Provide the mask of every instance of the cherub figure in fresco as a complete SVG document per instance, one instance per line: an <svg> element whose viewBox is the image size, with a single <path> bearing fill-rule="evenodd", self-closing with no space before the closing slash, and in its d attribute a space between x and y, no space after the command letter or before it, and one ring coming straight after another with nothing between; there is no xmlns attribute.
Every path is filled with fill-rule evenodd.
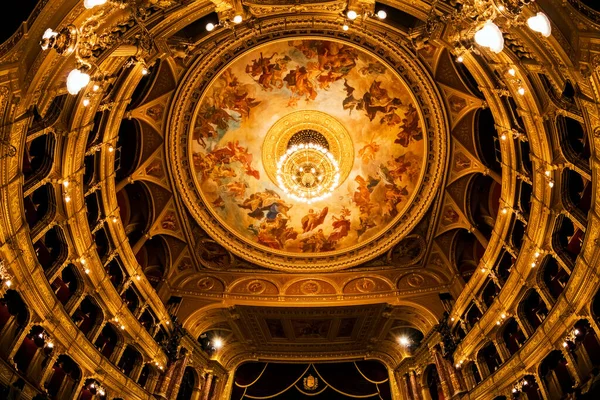
<svg viewBox="0 0 600 400"><path fill-rule="evenodd" d="M206 102L212 104L214 107L226 110L231 110L239 113L242 119L245 119L249 116L251 108L255 107L261 103L254 98L249 97L249 85L241 84L231 69L226 69L219 78L220 85L220 89L214 91L212 97L206 100Z"/></svg>
<svg viewBox="0 0 600 400"><path fill-rule="evenodd" d="M407 174L412 162L406 159L406 154L403 154L391 160L388 160L387 164L389 176L393 177L393 182L398 185L403 181L403 177Z"/></svg>
<svg viewBox="0 0 600 400"><path fill-rule="evenodd" d="M323 223L326 216L328 212L328 207L324 207L319 213L313 209L309 209L308 214L303 217L301 221L302 227L304 233L311 231Z"/></svg>
<svg viewBox="0 0 600 400"><path fill-rule="evenodd" d="M384 74L385 72L385 66L382 64L378 62L373 62L375 63L369 63L367 67L363 67L359 69L360 74L364 76L372 74Z"/></svg>
<svg viewBox="0 0 600 400"><path fill-rule="evenodd" d="M379 150L380 148L379 144L373 141L372 141L368 143L367 143L364 147L360 149L358 153L362 160L363 164L367 164L370 162L375 160L376 154Z"/></svg>
<svg viewBox="0 0 600 400"><path fill-rule="evenodd" d="M279 89L283 87L283 73L287 71L287 63L292 59L286 55L271 62L271 61L278 53L274 52L271 57L264 57L261 52L259 59L252 60L252 63L247 65L245 71L265 90L271 91L274 87Z"/></svg>
<svg viewBox="0 0 600 400"><path fill-rule="evenodd" d="M332 216L332 222L333 232L329 235L328 240L330 246L334 249L337 242L348 235L351 227L351 222L348 217L350 216L351 212L349 209L344 206L340 212L340 216Z"/></svg>
<svg viewBox="0 0 600 400"><path fill-rule="evenodd" d="M385 114L379 122L383 124L384 122L389 123L390 117L393 121L393 116L388 116L389 114L393 114L402 104L401 100L397 98L391 98L388 94L387 89L381 87L381 82L374 80L369 89L363 96L363 107L370 121L374 120L378 113Z"/></svg>
<svg viewBox="0 0 600 400"><path fill-rule="evenodd" d="M244 181L235 181L233 182L228 183L224 186L226 187L226 192L233 197L237 199L243 198L245 195L247 187L248 189L248 184Z"/></svg>
<svg viewBox="0 0 600 400"><path fill-rule="evenodd" d="M242 204L238 204L239 207L250 211L248 215L256 219L262 220L265 216L266 212L266 218L271 219L276 218L277 214L281 213L287 217L287 213L292 206L283 201L277 193L266 188L263 192L252 193L249 197L244 200Z"/></svg>
<svg viewBox="0 0 600 400"><path fill-rule="evenodd" d="M358 58L358 53L353 47L333 41L329 41L325 42L318 42L320 45L318 51L318 61L321 71L328 71L332 73L336 80L348 74L356 65L356 61Z"/></svg>
<svg viewBox="0 0 600 400"><path fill-rule="evenodd" d="M228 164L235 162L239 162L242 164L245 174L260 179L259 171L252 168L253 155L249 153L247 148L239 145L239 141L237 140L233 142L229 141L225 146L214 149L211 153L216 159L217 163Z"/></svg>
<svg viewBox="0 0 600 400"><path fill-rule="evenodd" d="M302 252L319 252L325 247L327 243L327 239L324 234L322 229L318 229L318 231L310 236L302 240Z"/></svg>
<svg viewBox="0 0 600 400"><path fill-rule="evenodd" d="M399 188L394 185L385 185L385 197L386 201L382 211L382 215L386 217L396 217L397 213L396 205L403 201L409 193L406 186Z"/></svg>
<svg viewBox="0 0 600 400"><path fill-rule="evenodd" d="M211 139L219 136L219 131L226 132L229 126L229 121L235 121L237 120L223 109L210 106L207 104L203 104L200 109L192 135L193 139L197 141L199 145L206 148L206 143L205 139Z"/></svg>
<svg viewBox="0 0 600 400"><path fill-rule="evenodd" d="M371 177L373 176L368 176L367 180L358 174L355 178L355 182L358 183L358 187L355 192L353 196L353 201L358 205L367 204L371 202L371 194L374 188L381 180Z"/></svg>
<svg viewBox="0 0 600 400"><path fill-rule="evenodd" d="M355 88L349 85L347 79L344 79L344 89L346 93L346 98L343 100L342 105L344 110L349 110L349 115L351 115L352 110L356 109L357 110L363 110L364 102L362 98L356 99L354 95Z"/></svg>
<svg viewBox="0 0 600 400"><path fill-rule="evenodd" d="M258 242L268 247L276 249L280 249L284 247L286 241L296 239L299 234L292 229L294 228L287 227L288 219L283 214L279 213L272 219L266 219L260 224L257 236Z"/></svg>
<svg viewBox="0 0 600 400"><path fill-rule="evenodd" d="M309 75L309 71L303 66L297 66L295 69L290 71L283 79L287 87L292 93L292 97L304 97L308 101L316 99L317 93L311 80Z"/></svg>
<svg viewBox="0 0 600 400"><path fill-rule="evenodd" d="M402 123L399 127L399 131L397 134L397 139L393 142L399 144L404 147L408 147L411 142L415 142L419 141L423 139L423 135L419 125L420 125L419 117L416 108L411 104L409 104L405 116L402 120Z"/></svg>
<svg viewBox="0 0 600 400"><path fill-rule="evenodd" d="M362 235L369 229L377 226L377 223L375 221L373 211L377 206L371 203L367 203L359 206L359 218L360 224L357 230L357 234L359 238Z"/></svg>

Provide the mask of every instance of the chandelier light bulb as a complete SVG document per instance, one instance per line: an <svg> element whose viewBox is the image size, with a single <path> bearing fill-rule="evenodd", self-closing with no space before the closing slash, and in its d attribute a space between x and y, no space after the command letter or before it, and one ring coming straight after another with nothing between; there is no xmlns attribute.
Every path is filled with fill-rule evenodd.
<svg viewBox="0 0 600 400"><path fill-rule="evenodd" d="M87 9L91 9L97 6L99 6L104 4L108 1L106 0L84 0L84 7Z"/></svg>
<svg viewBox="0 0 600 400"><path fill-rule="evenodd" d="M223 347L223 343L222 339L218 338L215 338L212 343L215 349L219 350L220 349Z"/></svg>
<svg viewBox="0 0 600 400"><path fill-rule="evenodd" d="M410 344L410 340L406 337L405 336L401 336L398 340L400 344L404 346L408 346Z"/></svg>
<svg viewBox="0 0 600 400"><path fill-rule="evenodd" d="M551 26L550 21L546 15L542 12L538 12L535 16L531 17L527 20L527 24L531 30L540 33L545 37L549 37L551 34Z"/></svg>
<svg viewBox="0 0 600 400"><path fill-rule="evenodd" d="M235 24L239 24L243 21L243 17L240 15L235 15L233 19L233 21Z"/></svg>
<svg viewBox="0 0 600 400"><path fill-rule="evenodd" d="M72 95L77 95L81 89L88 85L90 81L90 76L86 73L82 72L78 69L73 69L69 74L67 78L67 88L68 92Z"/></svg>
<svg viewBox="0 0 600 400"><path fill-rule="evenodd" d="M214 30L215 28L215 24L211 23L208 23L206 26L206 30L210 32Z"/></svg>
<svg viewBox="0 0 600 400"><path fill-rule="evenodd" d="M476 32L474 38L476 43L480 46L489 48L492 52L498 53L502 52L504 46L504 42L503 35L501 31L496 24L491 21L487 21L481 29Z"/></svg>
<svg viewBox="0 0 600 400"><path fill-rule="evenodd" d="M383 10L379 10L377 13L377 17L382 20L386 19L387 15L387 12Z"/></svg>
<svg viewBox="0 0 600 400"><path fill-rule="evenodd" d="M355 20L358 16L357 12L353 10L349 10L347 13L347 15L348 19L353 20Z"/></svg>

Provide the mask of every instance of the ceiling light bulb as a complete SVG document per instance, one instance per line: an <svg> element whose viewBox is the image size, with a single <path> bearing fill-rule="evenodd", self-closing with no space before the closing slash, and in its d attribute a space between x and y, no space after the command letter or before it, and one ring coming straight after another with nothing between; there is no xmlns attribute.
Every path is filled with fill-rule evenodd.
<svg viewBox="0 0 600 400"><path fill-rule="evenodd" d="M125 330L125 326L123 325L120 326L121 330Z"/></svg>
<svg viewBox="0 0 600 400"><path fill-rule="evenodd" d="M141 70L142 75L148 75L149 71L146 67L143 67L142 72Z"/></svg>
<svg viewBox="0 0 600 400"><path fill-rule="evenodd" d="M550 170L546 170L545 173L545 175L549 177L551 175L551 171Z"/></svg>
<svg viewBox="0 0 600 400"><path fill-rule="evenodd" d="M115 217L113 217L112 220L113 223L116 223L117 222L117 218Z"/></svg>
<svg viewBox="0 0 600 400"><path fill-rule="evenodd" d="M481 268L480 270L483 274L484 272L485 274L486 270L485 268Z"/></svg>
<svg viewBox="0 0 600 400"><path fill-rule="evenodd" d="M140 281L139 280L141 279L140 275L136 275L136 280Z"/></svg>
<svg viewBox="0 0 600 400"><path fill-rule="evenodd" d="M502 12L505 11L505 6L501 5L499 5L498 8L498 10Z"/></svg>
<svg viewBox="0 0 600 400"><path fill-rule="evenodd" d="M80 263L83 265L87 264L86 263L85 257L84 259L83 256L80 260Z"/></svg>
<svg viewBox="0 0 600 400"><path fill-rule="evenodd" d="M219 338L215 338L212 342L214 348L218 350L219 349L223 347L223 341Z"/></svg>
<svg viewBox="0 0 600 400"><path fill-rule="evenodd" d="M523 87L519 87L518 90L518 94L522 96L524 95L526 91L525 90Z"/></svg>
<svg viewBox="0 0 600 400"><path fill-rule="evenodd" d="M108 149L108 150L111 154L114 150L114 147L113 146L109 146Z"/></svg>
<svg viewBox="0 0 600 400"><path fill-rule="evenodd" d="M98 91L99 89L99 85L94 85L93 87L93 91Z"/></svg>
<svg viewBox="0 0 600 400"><path fill-rule="evenodd" d="M355 20L358 16L357 12L353 10L349 10L347 13L347 15L348 19L353 20Z"/></svg>
<svg viewBox="0 0 600 400"><path fill-rule="evenodd" d="M233 19L233 22L236 24L238 24L242 22L243 21L243 17L240 15L235 15Z"/></svg>
<svg viewBox="0 0 600 400"><path fill-rule="evenodd" d="M215 29L215 25L212 23L208 23L206 26L206 30L209 31L209 32L214 30Z"/></svg>
<svg viewBox="0 0 600 400"><path fill-rule="evenodd" d="M577 329L575 329L574 332L575 335L579 335L580 331Z"/></svg>
<svg viewBox="0 0 600 400"><path fill-rule="evenodd" d="M457 62L459 63L463 63L464 61L464 57L462 56L458 56L456 59Z"/></svg>
<svg viewBox="0 0 600 400"><path fill-rule="evenodd" d="M90 82L90 76L86 73L82 72L78 69L73 69L69 74L67 78L67 90L71 95L75 95Z"/></svg>
<svg viewBox="0 0 600 400"><path fill-rule="evenodd" d="M489 48L492 52L498 53L502 52L504 46L504 42L503 35L501 31L498 26L491 21L487 21L481 29L476 32L474 38L476 43L481 46Z"/></svg>
<svg viewBox="0 0 600 400"><path fill-rule="evenodd" d="M383 10L379 10L377 13L377 17L380 19L386 19L387 15L387 12Z"/></svg>
<svg viewBox="0 0 600 400"><path fill-rule="evenodd" d="M348 31L349 30L349 26L345 24L344 24L342 28L344 31Z"/></svg>
<svg viewBox="0 0 600 400"><path fill-rule="evenodd" d="M66 189L69 185L69 182L70 181L66 180L64 182L63 180L63 185Z"/></svg>
<svg viewBox="0 0 600 400"><path fill-rule="evenodd" d="M84 0L84 7L87 9L91 9L97 6L99 6L104 4L108 1L106 0Z"/></svg>
<svg viewBox="0 0 600 400"><path fill-rule="evenodd" d="M47 345L48 348L53 348L54 346L52 342L48 342Z"/></svg>
<svg viewBox="0 0 600 400"><path fill-rule="evenodd" d="M405 336L401 336L398 340L400 344L404 346L408 346L410 344L410 340L406 337Z"/></svg>
<svg viewBox="0 0 600 400"><path fill-rule="evenodd" d="M554 187L554 182L552 181L551 180L548 184L549 187L552 188Z"/></svg>
<svg viewBox="0 0 600 400"><path fill-rule="evenodd" d="M90 102L91 101L87 98L85 98L82 103L84 107L85 107L89 106Z"/></svg>
<svg viewBox="0 0 600 400"><path fill-rule="evenodd" d="M565 340L562 345L564 345L562 346L566 348L568 345L568 344Z"/></svg>
<svg viewBox="0 0 600 400"><path fill-rule="evenodd" d="M5 283L6 286L10 288L12 285L12 281L10 280L6 280Z"/></svg>
<svg viewBox="0 0 600 400"><path fill-rule="evenodd" d="M516 70L514 68L510 68L508 71L509 75L514 76L516 75Z"/></svg>
<svg viewBox="0 0 600 400"><path fill-rule="evenodd" d="M69 203L71 200L70 196L67 195L64 200L65 200L66 203Z"/></svg>
<svg viewBox="0 0 600 400"><path fill-rule="evenodd" d="M501 313L501 318L505 319L506 318L506 314L504 312L502 315Z"/></svg>
<svg viewBox="0 0 600 400"><path fill-rule="evenodd" d="M503 141L507 139L507 135L506 134L502 134L500 138L502 141L503 139Z"/></svg>
<svg viewBox="0 0 600 400"><path fill-rule="evenodd" d="M551 34L551 25L550 21L546 15L542 12L538 12L535 16L531 17L527 20L527 24L531 30L541 33L545 37L549 37Z"/></svg>
<svg viewBox="0 0 600 400"><path fill-rule="evenodd" d="M89 268L87 268L83 271L87 274L89 274L90 271Z"/></svg>

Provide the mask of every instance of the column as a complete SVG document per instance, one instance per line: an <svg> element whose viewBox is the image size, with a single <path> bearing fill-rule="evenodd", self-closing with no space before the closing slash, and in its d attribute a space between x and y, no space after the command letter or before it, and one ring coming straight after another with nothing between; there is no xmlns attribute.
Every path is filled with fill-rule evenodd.
<svg viewBox="0 0 600 400"><path fill-rule="evenodd" d="M533 375L539 388L541 395L542 399L549 399L551 398L548 393L545 383L538 374L538 373L534 371L529 373L529 375Z"/></svg>
<svg viewBox="0 0 600 400"><path fill-rule="evenodd" d="M476 361L474 361L479 373L482 380L486 378L486 377L490 375L490 372L486 362L482 362L478 357Z"/></svg>
<svg viewBox="0 0 600 400"><path fill-rule="evenodd" d="M442 357L438 350L432 347L431 351L440 379L440 385L441 383L443 393L445 398L449 399L452 397L451 393L451 389L447 380L446 372L444 366L443 362Z"/></svg>
<svg viewBox="0 0 600 400"><path fill-rule="evenodd" d="M567 368L572 377L574 381L574 386L578 386L582 381L582 379L576 366L575 361L570 351L562 346L560 346L561 348L562 353L565 358L567 362Z"/></svg>
<svg viewBox="0 0 600 400"><path fill-rule="evenodd" d="M131 378L136 384L141 374L144 364L143 358L137 362L133 369L131 373Z"/></svg>
<svg viewBox="0 0 600 400"><path fill-rule="evenodd" d="M127 343L123 342L117 344L113 350L113 352L110 357L110 361L114 364L117 365L127 346Z"/></svg>
<svg viewBox="0 0 600 400"><path fill-rule="evenodd" d="M78 383L75 384L75 388L72 390L73 394L70 398L75 400L79 399L80 394L84 386L85 381L90 377L86 374L82 374L82 376Z"/></svg>
<svg viewBox="0 0 600 400"><path fill-rule="evenodd" d="M553 300L549 298L549 296L544 291L540 290L539 285L535 285L534 288L546 306L548 313L550 312L550 311L553 307Z"/></svg>
<svg viewBox="0 0 600 400"><path fill-rule="evenodd" d="M135 314L134 314L137 319L141 318L142 314L144 313L148 306L147 302L140 307L139 308Z"/></svg>
<svg viewBox="0 0 600 400"><path fill-rule="evenodd" d="M501 359L502 363L506 362L511 356L503 340L491 340L494 345Z"/></svg>
<svg viewBox="0 0 600 400"><path fill-rule="evenodd" d="M401 376L399 380L400 384L400 390L402 395L402 399L405 400L411 400L409 389L408 378L407 374L405 374Z"/></svg>
<svg viewBox="0 0 600 400"><path fill-rule="evenodd" d="M177 361L177 365L173 374L168 391L170 398L176 398L180 387L181 383L188 361L188 357L186 354L183 359Z"/></svg>
<svg viewBox="0 0 600 400"><path fill-rule="evenodd" d="M86 336L93 345L95 345L95 343L101 333L104 326L104 325L103 321L101 321L95 325L88 333Z"/></svg>
<svg viewBox="0 0 600 400"><path fill-rule="evenodd" d="M46 364L42 369L41 376L39 382L39 386L44 389L46 380L50 377L53 371L53 367L57 360L60 354L60 353L56 347L53 352L48 356Z"/></svg>
<svg viewBox="0 0 600 400"><path fill-rule="evenodd" d="M158 382L160 374L158 369L153 368L153 371L149 377L147 383L146 381L145 389L150 393L154 393Z"/></svg>
<svg viewBox="0 0 600 400"><path fill-rule="evenodd" d="M171 363L166 372L162 375L158 381L156 388L155 395L159 398L164 399L168 399L167 394L168 389L170 385L170 382L176 366L176 363Z"/></svg>
<svg viewBox="0 0 600 400"><path fill-rule="evenodd" d="M69 316L72 316L73 314L81 304L84 299L86 298L87 294L87 292L83 291L82 292L79 297L75 298L71 298L67 303L64 308Z"/></svg>
<svg viewBox="0 0 600 400"><path fill-rule="evenodd" d="M476 386L476 382L471 369L469 366L472 364L467 364L465 363L462 371L462 375L465 381L465 388L466 390L470 390Z"/></svg>
<svg viewBox="0 0 600 400"><path fill-rule="evenodd" d="M8 356L7 359L13 361L13 358L16 354L19 348L27 335L30 331L34 323L30 322L16 335L16 336L13 341L9 350Z"/></svg>
<svg viewBox="0 0 600 400"><path fill-rule="evenodd" d="M409 373L411 388L412 390L413 400L420 400L420 391L418 387L416 374L414 370L411 370Z"/></svg>
<svg viewBox="0 0 600 400"><path fill-rule="evenodd" d="M525 328L525 327L523 323L518 315L516 315L512 318L514 318L522 332L526 339L527 339L531 336L530 335Z"/></svg>
<svg viewBox="0 0 600 400"><path fill-rule="evenodd" d="M209 397L212 384L213 376L211 373L207 373L203 392L201 400L209 400Z"/></svg>
<svg viewBox="0 0 600 400"><path fill-rule="evenodd" d="M445 362L446 370L450 378L450 380L454 389L454 397L460 393L464 392L465 388L464 387L464 383L461 376L459 371L457 371L449 360L444 360Z"/></svg>

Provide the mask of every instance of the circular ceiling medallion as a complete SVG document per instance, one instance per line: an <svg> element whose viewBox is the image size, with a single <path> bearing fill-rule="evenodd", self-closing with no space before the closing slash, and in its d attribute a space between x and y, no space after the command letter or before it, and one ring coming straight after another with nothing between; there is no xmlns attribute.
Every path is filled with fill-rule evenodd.
<svg viewBox="0 0 600 400"><path fill-rule="evenodd" d="M177 183L192 214L212 238L233 253L261 265L288 271L312 269L333 270L358 264L387 251L413 228L433 198L433 188L439 184L439 161L442 154L439 125L444 123L443 115L431 112L431 101L439 101L425 81L413 75L421 67L393 69L373 55L350 43L316 38L297 38L289 41L275 41L242 53L225 66L212 65L201 58L192 67L181 100L174 100L176 110L193 110L188 117L174 111L173 136L168 143L177 149L172 155ZM190 161L179 161L185 153ZM421 103L428 103L426 114ZM213 76L209 83L205 76Z"/></svg>

